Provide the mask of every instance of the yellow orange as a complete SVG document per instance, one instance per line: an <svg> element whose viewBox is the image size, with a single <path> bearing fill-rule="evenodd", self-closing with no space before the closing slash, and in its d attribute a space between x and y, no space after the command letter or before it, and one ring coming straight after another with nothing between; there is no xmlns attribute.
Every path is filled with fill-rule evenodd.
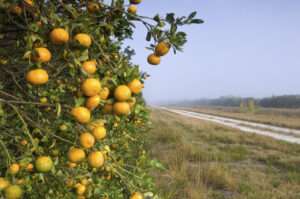
<svg viewBox="0 0 300 199"><path fill-rule="evenodd" d="M9 181L2 177L0 177L0 191L5 189L6 188L10 185Z"/></svg>
<svg viewBox="0 0 300 199"><path fill-rule="evenodd" d="M148 63L152 65L159 65L161 61L160 57L155 55L156 54L152 54L148 56Z"/></svg>
<svg viewBox="0 0 300 199"><path fill-rule="evenodd" d="M11 165L10 165L9 169L9 173L13 174L13 175L17 174L20 170L20 165L16 163L15 163Z"/></svg>
<svg viewBox="0 0 300 199"><path fill-rule="evenodd" d="M79 183L76 185L76 191L77 195L83 195L86 191L86 186Z"/></svg>
<svg viewBox="0 0 300 199"><path fill-rule="evenodd" d="M89 97L86 103L86 107L90 110L93 110L98 107L101 101L101 99L99 95L95 95L97 96Z"/></svg>
<svg viewBox="0 0 300 199"><path fill-rule="evenodd" d="M63 44L68 42L69 40L69 34L65 29L61 28L56 28L52 30L50 34L50 39L52 43L57 44Z"/></svg>
<svg viewBox="0 0 300 199"><path fill-rule="evenodd" d="M48 62L51 60L52 56L51 52L46 48L42 47L38 47L40 48L35 48L34 51L33 57L32 57L34 61L43 63Z"/></svg>
<svg viewBox="0 0 300 199"><path fill-rule="evenodd" d="M120 101L124 101L128 100L131 96L131 91L128 86L124 85L121 85L119 86L115 89L114 96L116 99L116 100Z"/></svg>
<svg viewBox="0 0 300 199"><path fill-rule="evenodd" d="M5 190L5 199L17 199L22 198L23 192L23 190L19 187L21 186L15 185L12 185L8 186Z"/></svg>
<svg viewBox="0 0 300 199"><path fill-rule="evenodd" d="M32 172L34 168L34 165L31 163L30 163L26 166L26 170L29 172Z"/></svg>
<svg viewBox="0 0 300 199"><path fill-rule="evenodd" d="M87 73L92 75L93 74L97 71L97 64L96 60L93 60L89 61L85 61L82 66L83 70Z"/></svg>
<svg viewBox="0 0 300 199"><path fill-rule="evenodd" d="M85 80L82 85L81 88L85 96L91 97L99 94L101 90L101 85L100 81L94 78L89 78Z"/></svg>
<svg viewBox="0 0 300 199"><path fill-rule="evenodd" d="M102 100L106 100L109 96L110 92L109 88L105 87L101 89L103 90L100 91L100 94L99 94Z"/></svg>
<svg viewBox="0 0 300 199"><path fill-rule="evenodd" d="M104 162L104 155L101 153L103 152L97 151L93 152L91 152L88 157L88 161L89 165L93 168L99 168L103 166Z"/></svg>
<svg viewBox="0 0 300 199"><path fill-rule="evenodd" d="M170 44L165 42L160 42L155 48L155 54L158 56L163 56L167 54L169 52L170 48Z"/></svg>
<svg viewBox="0 0 300 199"><path fill-rule="evenodd" d="M35 162L35 167L38 172L46 173L47 172L51 171L51 170L53 167L53 163L52 159L48 156L41 156L37 158Z"/></svg>
<svg viewBox="0 0 300 199"><path fill-rule="evenodd" d="M68 160L73 163L78 163L84 160L85 158L85 154L84 150L77 148L72 147L72 148L69 149L68 154Z"/></svg>
<svg viewBox="0 0 300 199"><path fill-rule="evenodd" d="M81 134L79 139L80 141L81 146L87 149L93 147L95 143L95 139L93 135L89 133L86 132Z"/></svg>
<svg viewBox="0 0 300 199"><path fill-rule="evenodd" d="M87 108L83 107L76 107L72 109L71 113L78 122L83 123L88 123L90 121L91 115L90 111Z"/></svg>
<svg viewBox="0 0 300 199"><path fill-rule="evenodd" d="M92 41L91 37L87 34L83 33L78 33L80 34L75 35L74 39L81 45L88 48L89 47L91 46L92 42Z"/></svg>
<svg viewBox="0 0 300 199"><path fill-rule="evenodd" d="M116 115L129 115L130 113L130 105L126 102L116 102L113 106L113 110Z"/></svg>
<svg viewBox="0 0 300 199"><path fill-rule="evenodd" d="M29 71L26 76L26 80L30 83L34 85L40 85L44 84L48 82L49 78L47 71L43 69L36 69Z"/></svg>
<svg viewBox="0 0 300 199"><path fill-rule="evenodd" d="M95 128L94 128L92 132L93 136L97 139L95 140L101 140L105 138L106 136L106 128L103 126L99 126Z"/></svg>
<svg viewBox="0 0 300 199"><path fill-rule="evenodd" d="M137 6L135 5L131 5L129 6L127 11L132 14L136 14L137 12Z"/></svg>
<svg viewBox="0 0 300 199"><path fill-rule="evenodd" d="M88 12L93 13L97 12L98 11L102 8L101 7L98 3L92 2L88 2L87 8Z"/></svg>
<svg viewBox="0 0 300 199"><path fill-rule="evenodd" d="M137 94L141 92L144 86L140 81L141 80L135 79L129 83L128 86L130 89L132 93Z"/></svg>
<svg viewBox="0 0 300 199"><path fill-rule="evenodd" d="M144 199L143 194L140 193L140 192L136 192L132 194L130 198L131 199Z"/></svg>

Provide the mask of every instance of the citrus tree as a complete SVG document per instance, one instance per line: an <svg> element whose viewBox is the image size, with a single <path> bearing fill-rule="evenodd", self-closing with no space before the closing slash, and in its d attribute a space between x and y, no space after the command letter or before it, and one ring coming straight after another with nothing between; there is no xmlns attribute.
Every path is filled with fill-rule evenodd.
<svg viewBox="0 0 300 199"><path fill-rule="evenodd" d="M148 48L151 52L148 58L149 64L159 65L161 57L167 54L171 48L175 52L181 49L186 41L186 34L177 30L179 26L203 22L195 17L195 12L186 17L177 17L171 12L164 17L157 15L152 18L138 15L137 6L142 0L131 0L127 2L120 0L113 0L107 3L100 1L66 0L0 0L0 149L0 196L8 199L29 198L65 198L84 198L117 199L126 198L137 199L159 197L151 193L155 191L152 180L148 173L151 168L162 166L156 161L150 160L143 148L143 136L148 128L148 111L142 96L142 91L147 74L141 72L138 66L130 61L134 51L124 46L123 41L132 37L135 23L143 23L148 31L146 38L151 43Z"/></svg>

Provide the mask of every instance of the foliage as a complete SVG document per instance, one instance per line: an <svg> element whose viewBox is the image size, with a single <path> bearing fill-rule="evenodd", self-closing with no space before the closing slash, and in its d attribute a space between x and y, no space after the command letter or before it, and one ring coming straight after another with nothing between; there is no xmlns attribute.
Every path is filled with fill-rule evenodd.
<svg viewBox="0 0 300 199"><path fill-rule="evenodd" d="M110 198L114 199L123 198L129 198L132 193L139 192L150 198L154 195L146 192L155 191L152 179L148 174L149 170L155 167L162 170L162 165L156 161L150 160L144 149L144 134L149 127L148 116L149 111L146 106L141 93L135 92L130 99L122 104L131 103L131 113L127 115L118 115L111 113L110 108L116 101L113 92L119 85L126 85L133 80L138 80L143 83L147 76L142 73L137 65L131 63L130 58L135 53L128 48L122 49L124 39L131 38L134 30L134 22L142 22L148 30L147 40L155 42L149 46L153 51L156 43L163 41L168 42L175 52L181 49L186 40L186 33L178 31L178 26L201 23L204 21L195 18L196 13L192 13L189 17L182 17L176 18L173 13L167 14L165 18L158 15L152 18L131 14L126 11L126 3L122 0L112 0L110 5L97 1L59 0L55 1L41 0L37 1L1 0L0 5L0 148L0 175L10 181L11 184L17 184L23 189L23 198ZM87 160L80 163L70 162L67 153L73 147L82 148L80 135L84 132L90 132L96 126L104 126L107 131L106 138L97 142L93 147L84 149L86 154L96 151L101 152L106 160L101 168L91 168ZM71 111L73 107L85 106L87 98L82 91L81 86L84 80L91 77L101 81L102 88L107 88L110 92L109 97L102 99L99 106L92 111L92 118L89 124L80 123L72 116ZM70 39L63 44L57 45L50 39L50 32L57 28L61 28L69 34ZM26 74L30 71L39 68L48 73L50 78L44 76L42 81L35 81L31 82ZM87 34L93 40L90 47L84 46L73 38L79 33ZM95 74L90 74L82 68L83 61L96 60L97 68ZM41 56L36 50L41 47L46 48L52 53ZM13 163L21 166L19 170L13 173L8 169ZM33 167L38 157L42 157L38 163L39 169ZM48 59L51 54L50 62L35 57Z"/></svg>

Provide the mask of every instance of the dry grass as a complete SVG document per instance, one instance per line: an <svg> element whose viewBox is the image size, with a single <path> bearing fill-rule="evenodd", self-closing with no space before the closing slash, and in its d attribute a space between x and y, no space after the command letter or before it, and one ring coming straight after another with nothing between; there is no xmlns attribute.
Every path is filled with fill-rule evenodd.
<svg viewBox="0 0 300 199"><path fill-rule="evenodd" d="M241 112L239 108L237 107L185 107L184 110L188 110L198 112L211 114L215 115L228 117L236 119L241 119L243 120L257 122L266 124L270 124L278 126L300 129L300 109L286 109L264 108L259 108L255 113L247 112Z"/></svg>
<svg viewBox="0 0 300 199"><path fill-rule="evenodd" d="M300 199L300 147L297 145L289 144L264 137L251 134L245 134L238 131L226 128L209 123L180 116L158 110L154 110L152 114L152 121L154 127L148 135L148 147L154 158L158 159L165 165L167 169L158 173L154 172L162 197L168 199L259 199Z"/></svg>

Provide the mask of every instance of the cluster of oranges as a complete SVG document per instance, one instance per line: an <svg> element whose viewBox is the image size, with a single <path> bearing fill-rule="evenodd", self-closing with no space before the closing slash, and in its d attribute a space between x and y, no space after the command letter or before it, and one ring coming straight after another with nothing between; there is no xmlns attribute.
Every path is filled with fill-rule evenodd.
<svg viewBox="0 0 300 199"><path fill-rule="evenodd" d="M170 49L170 44L164 41L162 41L158 43L155 48L154 53L150 54L148 57L148 63L154 65L159 65L161 61L161 57L167 54L168 54L168 53Z"/></svg>
<svg viewBox="0 0 300 199"><path fill-rule="evenodd" d="M110 90L106 87L102 88L101 81L93 77L97 70L97 60L90 60L82 63L82 70L90 76L82 82L81 89L82 92L86 98L85 106L74 107L71 111L71 114L78 123L87 124L91 123L92 117L91 112L99 106L102 100L107 100L110 94ZM116 102L113 104L106 104L106 113L109 105L113 106L110 109L113 113L119 116L130 114L131 109L135 103L135 98L131 95L140 93L144 87L140 80L134 79L126 85L119 85L114 91L113 95ZM70 168L74 168L79 164L86 159L86 154L85 149L92 149L96 141L100 141L106 137L106 129L103 123L95 126L94 125L90 132L85 132L81 133L79 140L81 148L75 147L70 148L67 155L69 162L68 164ZM40 68L38 69L34 69L29 71L26 76L26 80L33 85L40 85L48 83L49 77L47 71ZM87 161L90 167L96 169L102 167L105 161L105 151L91 151L87 157ZM50 39L52 43L58 45L67 43L70 39L67 30L60 28L54 28L50 34ZM32 60L37 62L44 63L49 62L52 57L51 53L47 48L41 47L35 49L32 55ZM48 172L53 168L53 163L50 157L43 157L45 156L37 158L35 166L38 172ZM92 44L92 39L88 34L80 33L73 38L82 46L88 49ZM76 193L80 196L84 195L86 189L86 185L81 183L76 183ZM132 199L139 199L141 194L137 193L133 193Z"/></svg>

